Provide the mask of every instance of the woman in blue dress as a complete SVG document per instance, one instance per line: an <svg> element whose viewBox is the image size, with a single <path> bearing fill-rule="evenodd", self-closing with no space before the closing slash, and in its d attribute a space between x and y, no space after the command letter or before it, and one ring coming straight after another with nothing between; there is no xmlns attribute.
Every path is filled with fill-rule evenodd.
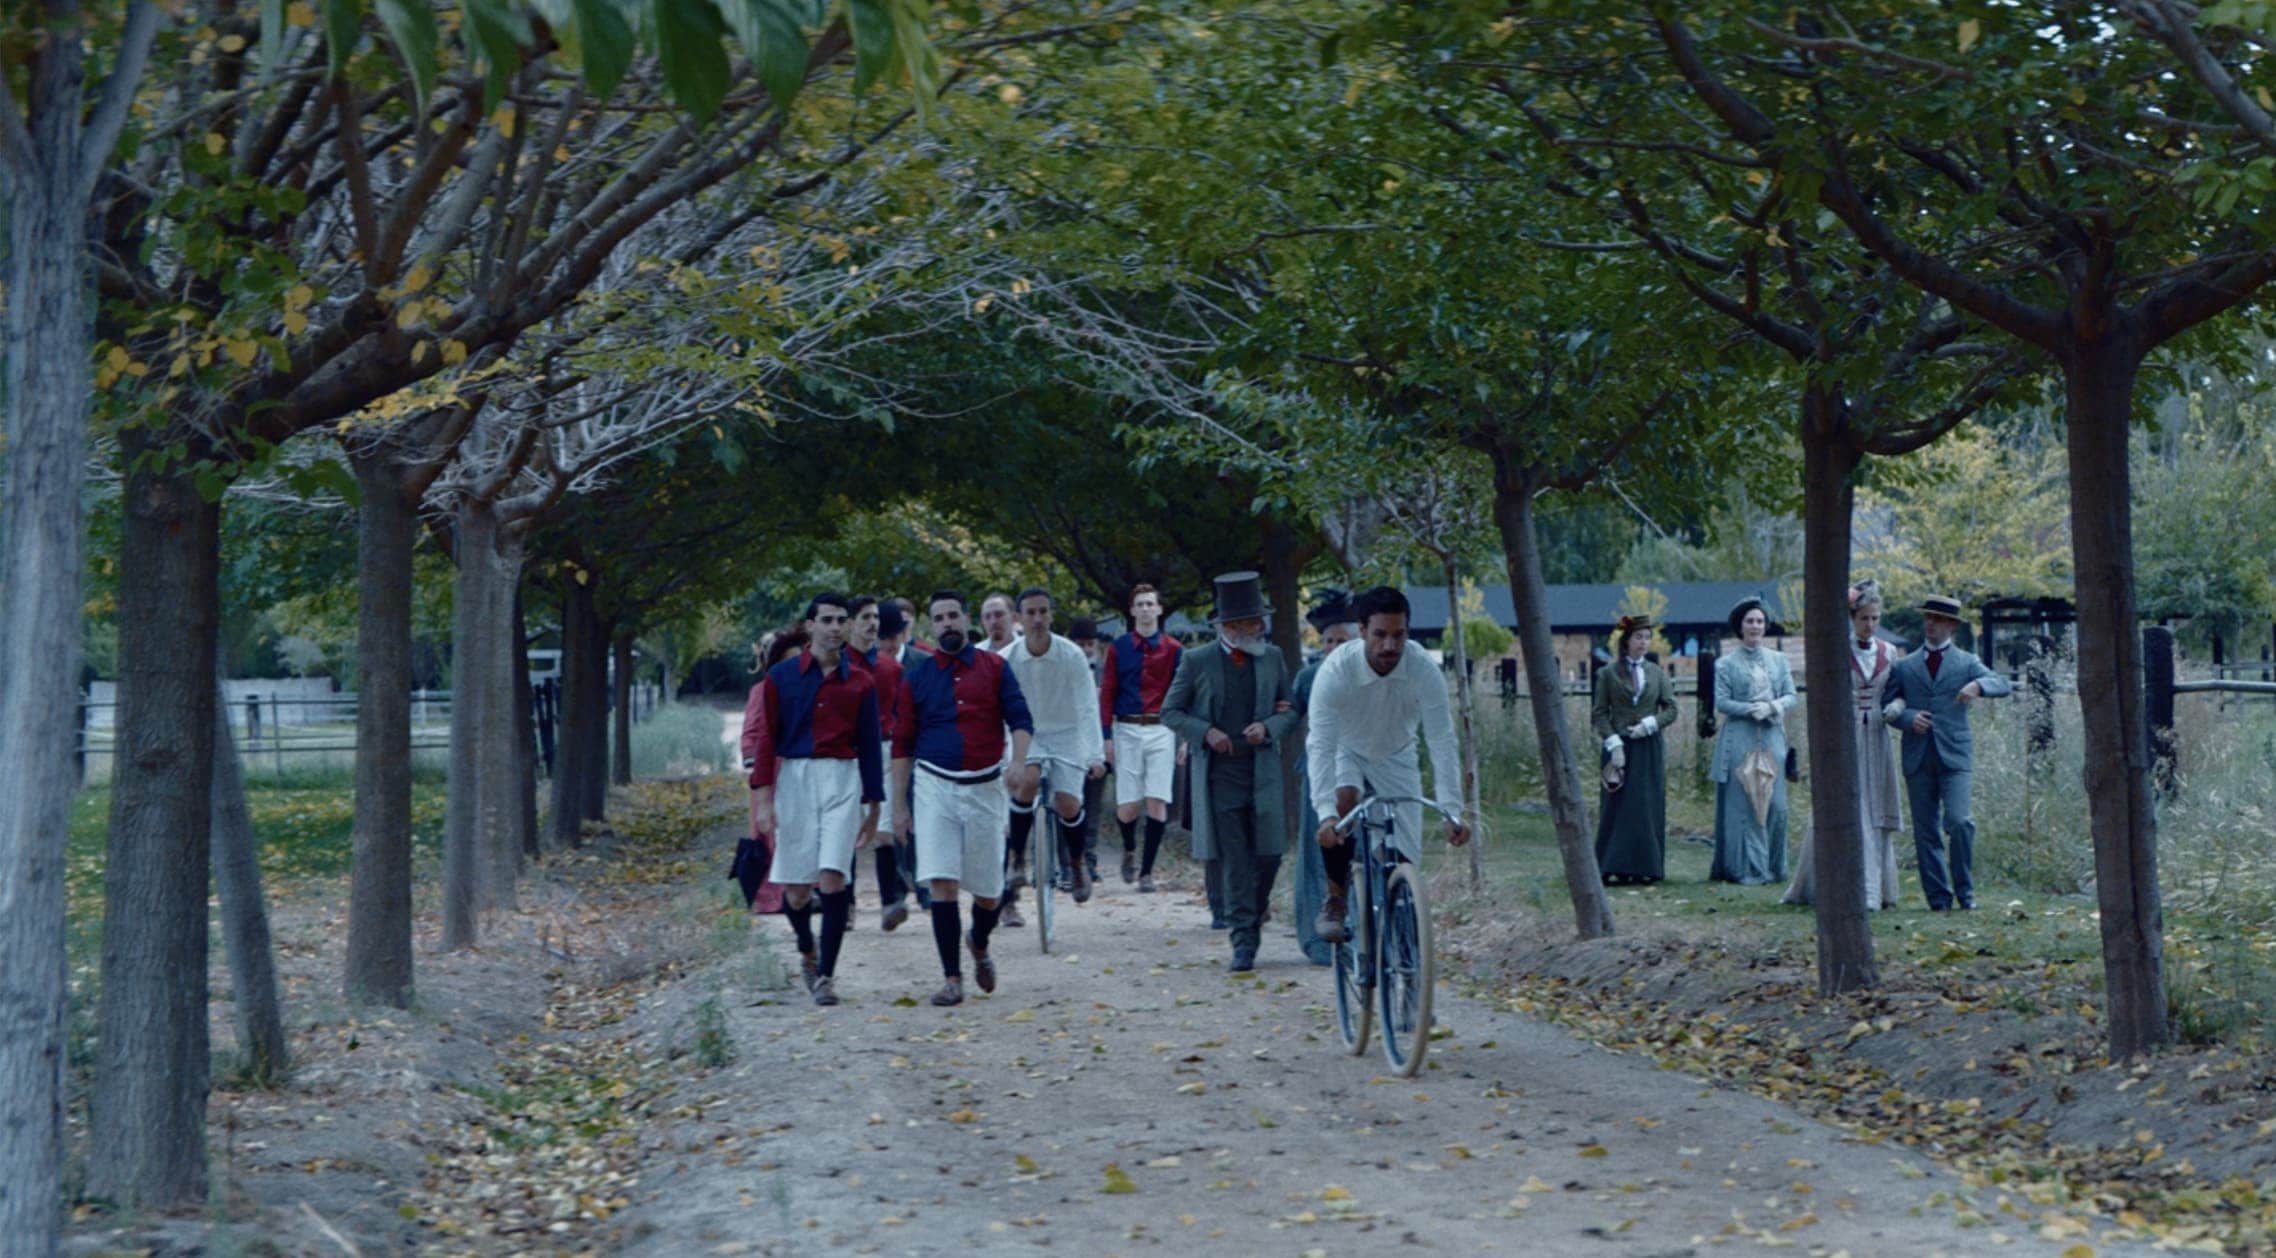
<svg viewBox="0 0 2276 1258"><path fill-rule="evenodd" d="M1783 720L1798 698L1785 654L1762 643L1768 622L1762 599L1750 596L1732 608L1729 623L1741 646L1717 662L1715 673L1715 706L1722 719L1710 775L1716 786L1716 827L1711 879L1749 885L1783 882L1787 876L1787 786L1784 774L1788 745Z"/></svg>

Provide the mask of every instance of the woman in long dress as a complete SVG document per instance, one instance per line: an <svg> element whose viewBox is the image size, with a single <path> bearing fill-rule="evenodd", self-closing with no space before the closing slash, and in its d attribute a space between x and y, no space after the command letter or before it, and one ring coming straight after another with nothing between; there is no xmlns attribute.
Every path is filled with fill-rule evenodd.
<svg viewBox="0 0 2276 1258"><path fill-rule="evenodd" d="M1665 757L1663 731L1678 719L1672 685L1661 667L1645 658L1652 636L1652 623L1643 617L1622 617L1612 635L1619 659L1597 670L1593 690L1592 727L1602 746L1603 779L1595 852L1601 878L1607 885L1654 884L1665 877Z"/></svg>
<svg viewBox="0 0 2276 1258"><path fill-rule="evenodd" d="M1899 653L1877 635L1884 603L1877 582L1868 578L1849 590L1848 603L1853 628L1850 656L1854 703L1851 731L1857 743L1859 832L1863 843L1864 904L1869 911L1897 905L1899 883L1894 836L1899 827L1899 788L1893 751L1881 713L1884 692ZM1783 898L1784 903L1803 905L1814 903L1814 829L1799 852L1794 879Z"/></svg>
<svg viewBox="0 0 2276 1258"><path fill-rule="evenodd" d="M1710 775L1716 784L1715 846L1710 879L1749 885L1783 882L1787 877L1787 789L1783 771L1788 748L1784 725L1785 714L1798 701L1786 655L1762 645L1768 619L1761 598L1749 597L1732 608L1729 624L1742 645L1716 665L1715 708L1723 718Z"/></svg>

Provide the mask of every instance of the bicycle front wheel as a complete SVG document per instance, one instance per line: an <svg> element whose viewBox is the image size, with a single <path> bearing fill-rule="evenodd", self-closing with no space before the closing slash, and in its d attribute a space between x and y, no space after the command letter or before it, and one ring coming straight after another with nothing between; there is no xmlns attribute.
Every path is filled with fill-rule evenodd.
<svg viewBox="0 0 2276 1258"><path fill-rule="evenodd" d="M1397 1075L1410 1078L1421 1069L1430 1036L1434 965L1429 914L1417 866L1402 863L1395 867L1386 881L1380 988L1383 1024L1382 1043L1386 1061Z"/></svg>
<svg viewBox="0 0 2276 1258"><path fill-rule="evenodd" d="M1046 954L1050 953L1053 941L1056 850L1056 832L1052 816L1039 800L1037 811L1038 824L1030 841L1037 924L1037 935L1041 951Z"/></svg>
<svg viewBox="0 0 2276 1258"><path fill-rule="evenodd" d="M1368 887L1369 879L1355 868L1347 924L1348 939L1333 946L1333 965L1335 978L1338 1030L1343 1047L1354 1056L1364 1053L1368 1045L1373 1013L1371 975L1361 955L1370 921Z"/></svg>

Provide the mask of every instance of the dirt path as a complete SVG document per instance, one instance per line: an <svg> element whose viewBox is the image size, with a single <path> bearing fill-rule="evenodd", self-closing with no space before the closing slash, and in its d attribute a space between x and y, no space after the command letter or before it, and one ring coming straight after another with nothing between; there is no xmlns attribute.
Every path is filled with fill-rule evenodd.
<svg viewBox="0 0 2276 1258"><path fill-rule="evenodd" d="M1085 909L1064 905L1056 954L1038 955L1034 929L999 931L1000 991L948 1011L917 1003L937 984L937 965L922 918L887 936L866 904L840 970L844 1006L818 1011L791 994L738 991L711 977L735 1050L733 1065L693 1075L655 1111L675 1114L668 1133L651 1130L638 1202L615 1217L610 1249L645 1254L1140 1252L1341 1255L1392 1246L1442 1252L1677 1254L1736 1244L1855 1254L2134 1253L1992 1189L1968 1192L1950 1172L1898 1147L1858 1142L1780 1106L1589 1046L1555 1029L1439 991L1437 1018L1446 1031L1419 1080L1386 1078L1379 1054L1344 1056L1335 1040L1328 972L1303 963L1284 924L1270 927L1258 976L1237 982L1225 974L1226 947L1192 894L1134 895L1117 884ZM653 998L640 1020L654 1028L678 1024L707 988L700 973ZM769 921L765 945L788 953L785 928Z"/></svg>

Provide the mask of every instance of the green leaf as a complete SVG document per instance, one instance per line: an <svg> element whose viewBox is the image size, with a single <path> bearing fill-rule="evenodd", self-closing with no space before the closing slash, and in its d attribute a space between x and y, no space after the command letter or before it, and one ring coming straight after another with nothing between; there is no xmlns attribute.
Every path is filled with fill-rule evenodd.
<svg viewBox="0 0 2276 1258"><path fill-rule="evenodd" d="M621 81L630 66L635 48L634 36L629 24L613 0L573 0L574 23L581 66L589 89L598 97L606 98Z"/></svg>
<svg viewBox="0 0 2276 1258"><path fill-rule="evenodd" d="M423 114L431 97L437 73L438 33L434 12L427 0L377 0L377 12L381 22L398 49L412 76L417 107Z"/></svg>
<svg viewBox="0 0 2276 1258"><path fill-rule="evenodd" d="M714 116L730 82L730 65L721 41L725 29L717 12L707 0L653 0L652 6L661 68L668 94L700 121Z"/></svg>
<svg viewBox="0 0 2276 1258"><path fill-rule="evenodd" d="M939 88L939 59L925 28L927 0L890 0L894 34L894 50L908 71L917 110L929 123Z"/></svg>
<svg viewBox="0 0 2276 1258"><path fill-rule="evenodd" d="M332 74L338 75L360 38L363 10L362 0L322 0L322 17L327 49L328 68Z"/></svg>
<svg viewBox="0 0 2276 1258"><path fill-rule="evenodd" d="M726 0L725 18L760 80L779 108L787 109L803 85L807 71L808 47L801 25L798 0Z"/></svg>
<svg viewBox="0 0 2276 1258"><path fill-rule="evenodd" d="M525 13L503 0L464 0L464 40L469 52L485 71L485 112L494 108L510 86L512 76L521 67L521 49L535 39Z"/></svg>
<svg viewBox="0 0 2276 1258"><path fill-rule="evenodd" d="M894 21L887 0L846 0L846 16L856 55L855 90L864 91L889 69L894 59Z"/></svg>

